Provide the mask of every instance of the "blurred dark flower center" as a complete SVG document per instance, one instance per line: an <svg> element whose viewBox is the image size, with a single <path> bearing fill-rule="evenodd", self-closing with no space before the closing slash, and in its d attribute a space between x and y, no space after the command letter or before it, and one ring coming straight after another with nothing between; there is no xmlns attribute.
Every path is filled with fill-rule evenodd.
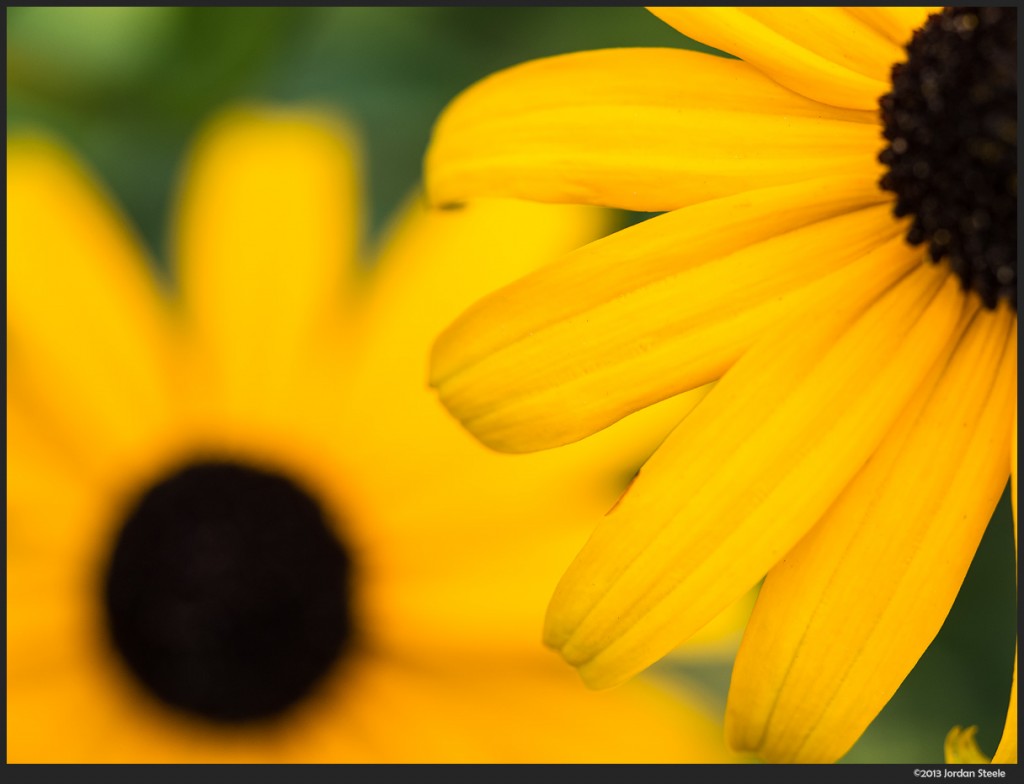
<svg viewBox="0 0 1024 784"><path fill-rule="evenodd" d="M932 15L906 46L908 59L892 68L892 91L879 100L887 145L878 158L890 168L881 181L881 187L896 193L895 215L914 217L906 239L912 244L928 243L931 259L937 262L945 258L967 288L978 292L987 307L994 308L1001 297L1016 307L1017 103L1016 8L980 8L956 7Z"/></svg>
<svg viewBox="0 0 1024 784"><path fill-rule="evenodd" d="M351 560L316 500L287 477L240 465L211 462L193 464L153 485L129 513L116 541L106 576L104 601L112 640L128 666L153 694L170 705L215 721L237 723L277 717L310 693L351 643L354 631L350 603Z"/></svg>

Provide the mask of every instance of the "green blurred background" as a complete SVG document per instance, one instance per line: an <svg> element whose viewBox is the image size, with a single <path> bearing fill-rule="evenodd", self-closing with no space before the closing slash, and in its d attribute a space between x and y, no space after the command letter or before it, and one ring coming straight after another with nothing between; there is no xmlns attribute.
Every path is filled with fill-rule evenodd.
<svg viewBox="0 0 1024 784"><path fill-rule="evenodd" d="M702 49L639 8L474 7L282 8L18 8L7 8L8 128L35 123L63 135L103 176L160 259L166 257L165 223L179 160L201 122L224 103L242 99L290 103L310 101L330 105L347 114L362 131L367 152L371 231L376 232L417 179L433 119L458 91L495 70L535 57L586 49L620 46L665 46ZM952 725L979 725L978 741L987 754L995 750L1005 715L1016 630L1014 544L1008 495L1003 498L959 597L942 631L898 693L846 758L846 762L942 762L942 739ZM720 665L661 664L661 670L700 681L713 703L723 710L730 670Z"/></svg>

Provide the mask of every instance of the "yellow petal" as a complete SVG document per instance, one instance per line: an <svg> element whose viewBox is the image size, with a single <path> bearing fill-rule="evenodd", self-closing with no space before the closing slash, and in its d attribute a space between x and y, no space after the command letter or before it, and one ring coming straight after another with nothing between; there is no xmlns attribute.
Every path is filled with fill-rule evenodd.
<svg viewBox="0 0 1024 784"><path fill-rule="evenodd" d="M898 688L942 626L1006 483L1016 343L1010 332L1010 316L1005 308L996 314L984 310L974 318L952 355L924 385L866 466L806 538L767 575L733 669L726 731L734 747L754 752L771 762L833 762L846 753Z"/></svg>
<svg viewBox="0 0 1024 784"><path fill-rule="evenodd" d="M9 549L7 575L7 684L10 692L35 685L66 669L84 668L90 656L86 641L97 635L92 623L99 620L93 599L95 576L84 552L63 553L57 546L48 552L32 551L19 544ZM9 525L24 527L34 521L18 515L8 521Z"/></svg>
<svg viewBox="0 0 1024 784"><path fill-rule="evenodd" d="M351 458L344 471L353 518L366 518L381 546L368 610L383 646L426 643L447 649L538 651L543 610L561 571L585 540L593 521L611 505L632 474L686 411L688 400L672 399L571 448L530 456L500 455L481 446L449 417L425 383L431 340L447 321L478 298L599 235L607 226L608 212L590 207L545 205L509 200L481 200L456 211L431 211L415 196L389 231L379 261L374 265L360 329L360 355L349 377L339 378L317 422L327 439L342 445ZM465 585L477 585L476 596L465 596ZM454 476L460 492L452 493Z"/></svg>
<svg viewBox="0 0 1024 784"><path fill-rule="evenodd" d="M679 662L703 661L720 662L734 659L744 630L754 606L757 592L756 587L745 594L738 600L716 616L682 644L670 653L671 660Z"/></svg>
<svg viewBox="0 0 1024 784"><path fill-rule="evenodd" d="M355 419L345 427L373 431L366 448L373 450L383 431L396 434L421 424L424 417L436 416L436 400L425 392L431 342L447 323L476 300L600 236L610 228L610 213L592 207L544 205L512 200L483 200L454 211L429 211L417 193L388 232L365 295L360 324L360 349L358 363L346 388L350 398L338 413ZM422 466L423 452L417 450L407 455ZM423 449L434 450L433 439L424 439Z"/></svg>
<svg viewBox="0 0 1024 784"><path fill-rule="evenodd" d="M357 726L382 762L531 763L632 763L738 762L741 758L727 751L708 709L704 708L698 695L667 683L657 684L640 681L601 695L582 688L571 672L552 661L526 666L459 660L413 667L397 663L382 663L365 686L364 702L374 706L348 722ZM395 727L418 727L416 732L396 734Z"/></svg>
<svg viewBox="0 0 1024 784"><path fill-rule="evenodd" d="M1018 726L1017 721L1017 668L1018 652L1015 648L1015 654L1010 697L1003 733L993 758L994 763L1017 763L1018 754L1017 747ZM1015 405L1014 410L1013 427L1011 434L1011 495L1013 514L1015 550L1015 564L1018 544L1017 535L1017 509L1018 471L1017 440L1018 412ZM1016 332L1017 323L1015 318L1013 327Z"/></svg>
<svg viewBox="0 0 1024 784"><path fill-rule="evenodd" d="M19 764L60 763L78 763L92 760L109 747L109 737L102 736L109 723L110 701L84 678L69 670L62 673L51 674L44 680L28 684L15 679L8 683L7 716L7 762ZM71 715L77 716L77 722L71 723ZM81 716L89 716L86 722Z"/></svg>
<svg viewBox="0 0 1024 784"><path fill-rule="evenodd" d="M941 12L943 7L852 7L845 10L887 37L896 44L903 46L909 42L915 30L922 26L931 14Z"/></svg>
<svg viewBox="0 0 1024 784"><path fill-rule="evenodd" d="M944 744L944 759L947 764L987 764L991 761L982 753L978 747L976 739L977 726L963 728L956 726L951 729L947 735Z"/></svg>
<svg viewBox="0 0 1024 784"><path fill-rule="evenodd" d="M545 638L594 687L614 686L655 661L749 589L812 527L876 448L947 345L960 319L963 297L956 282L941 268L922 264L872 305L879 292L847 285L844 296L835 296L772 330L744 356L654 454L624 497L598 528L560 582L548 611ZM884 247L867 258L897 259L908 252Z"/></svg>
<svg viewBox="0 0 1024 784"><path fill-rule="evenodd" d="M168 364L171 353L164 307L140 242L82 164L57 144L41 137L18 137L9 141L7 155L7 320L9 339L8 374L16 378L58 445L94 475L117 473L126 454L147 446L170 421Z"/></svg>
<svg viewBox="0 0 1024 784"><path fill-rule="evenodd" d="M846 9L835 7L788 7L784 9L751 7L741 9L743 13L797 45L822 57L831 62L883 83L889 83L892 65L905 59L906 55L900 45L893 42L883 35L872 25L866 23Z"/></svg>
<svg viewBox="0 0 1024 784"><path fill-rule="evenodd" d="M485 497L492 484L477 472L515 470L511 464L496 470L476 443L447 416L426 384L430 343L446 322L475 299L599 235L607 225L608 213L593 208L543 205L514 201L482 201L456 211L433 211L414 196L390 229L368 285L359 322L359 354L352 369L334 368L336 380L327 386L333 396L323 402L333 413L320 424L351 458L352 492L366 501L366 514L379 517L379 508L386 508L393 525L430 529L423 516L448 509L449 525L463 524L453 505L448 478L457 465L468 494ZM529 471L522 476L501 486L514 487Z"/></svg>
<svg viewBox="0 0 1024 784"><path fill-rule="evenodd" d="M208 126L198 141L185 171L175 231L175 255L183 291L185 313L200 359L191 374L203 381L195 396L205 409L238 417L263 417L295 406L289 395L307 349L351 290L361 226L358 204L359 156L344 124L325 112L241 107L225 111Z"/></svg>
<svg viewBox="0 0 1024 784"><path fill-rule="evenodd" d="M1015 654L1010 697L1006 719L1002 736L991 761L997 764L1018 763L1017 743L1018 737L1017 710L1017 669L1018 653L1015 648Z"/></svg>
<svg viewBox="0 0 1024 784"><path fill-rule="evenodd" d="M507 196L543 201L597 204L635 210L660 211L752 189L832 175L856 174L872 168L880 139L876 112L849 112L810 101L781 87L742 62L683 50L622 48L569 54L532 61L489 76L457 97L438 119L425 162L427 192L432 204L456 203L482 196Z"/></svg>
<svg viewBox="0 0 1024 784"><path fill-rule="evenodd" d="M1011 455L1011 498L1014 522L1014 529L1015 545L1017 541L1017 503L1018 481L1017 429L1018 425L1017 412L1015 407L1014 416L1014 420L1012 432Z"/></svg>
<svg viewBox="0 0 1024 784"><path fill-rule="evenodd" d="M879 97L890 89L884 66L891 66L891 46L884 47L880 37L838 9L808 9L780 8L759 10L756 14L746 8L671 8L658 7L648 9L661 19L689 37L738 57L795 92L828 105L872 111L877 109ZM863 71L863 58L852 54L865 44L869 53L882 60L867 76ZM804 17L812 18L814 23L810 30L804 27L807 21ZM800 16L799 24L793 14Z"/></svg>
<svg viewBox="0 0 1024 784"><path fill-rule="evenodd" d="M690 207L646 221L592 244L486 298L466 312L438 338L433 355L431 381L445 404L477 438L496 450L520 452L547 448L580 439L647 405L718 378L769 324L808 298L807 285L844 267L900 231L887 205L859 209L886 199L870 179L842 180L821 180L759 191Z"/></svg>
<svg viewBox="0 0 1024 784"><path fill-rule="evenodd" d="M167 708L138 687L112 658L102 664L86 661L78 645L79 660L62 671L53 673L35 683L21 683L9 696L10 730L8 744L9 759L30 763L124 763L151 764L327 762L377 762L352 724L361 711L374 711L376 707L359 701L364 694L360 659L350 662L352 678L348 692L333 693L299 706L283 722L237 726L213 724Z"/></svg>
<svg viewBox="0 0 1024 784"><path fill-rule="evenodd" d="M60 547L79 534L80 523L73 511L95 504L97 492L94 486L69 457L46 436L45 429L29 414L19 377L9 377L6 408L7 460L6 471L7 487L6 506L8 515L7 544L9 555L35 551L49 547Z"/></svg>

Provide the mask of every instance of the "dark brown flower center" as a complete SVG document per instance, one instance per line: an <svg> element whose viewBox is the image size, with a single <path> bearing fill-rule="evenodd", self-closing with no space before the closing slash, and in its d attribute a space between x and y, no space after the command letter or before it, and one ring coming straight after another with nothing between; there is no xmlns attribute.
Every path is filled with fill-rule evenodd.
<svg viewBox="0 0 1024 784"><path fill-rule="evenodd" d="M1000 298L1016 306L1017 107L1016 8L960 8L932 15L906 46L908 59L892 68L892 91L879 100L887 145L878 158L890 168L879 184L897 195L894 214L914 218L906 238L912 244L927 243L931 260L948 262L966 288L977 292L987 307L994 308Z"/></svg>
<svg viewBox="0 0 1024 784"><path fill-rule="evenodd" d="M351 557L332 532L322 509L310 494L284 476L235 464L210 462L190 465L151 487L126 517L110 559L104 589L105 609L114 645L137 678L163 702L210 720L234 724L277 717L309 694L351 643L354 633L350 603Z"/></svg>

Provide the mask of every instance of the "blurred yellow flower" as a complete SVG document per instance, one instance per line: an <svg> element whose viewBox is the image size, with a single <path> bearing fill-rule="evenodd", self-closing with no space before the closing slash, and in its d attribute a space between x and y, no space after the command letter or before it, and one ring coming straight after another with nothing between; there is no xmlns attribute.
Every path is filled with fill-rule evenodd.
<svg viewBox="0 0 1024 784"><path fill-rule="evenodd" d="M1016 401L1016 9L895 8L655 8L651 12L685 34L741 59L659 48L581 52L529 62L492 75L460 94L439 118L425 161L428 198L442 205L500 196L667 212L593 243L479 301L435 342L431 379L444 403L476 437L497 450L526 453L586 438L632 412L682 393L707 395L662 444L568 569L549 604L545 638L595 689L621 683L654 662L766 576L733 671L726 722L730 743L772 761L833 761L844 755L897 689L940 629L1008 479ZM1006 729L998 759L1016 759L1015 725Z"/></svg>
<svg viewBox="0 0 1024 784"><path fill-rule="evenodd" d="M425 383L430 337L473 299L596 235L603 220L595 209L495 202L448 214L429 213L414 199L390 231L372 271L360 265L359 158L343 125L320 112L255 108L228 110L203 132L187 164L173 230L173 287L162 291L138 239L84 167L55 142L29 134L8 141L7 745L9 762L477 762L728 761L720 729L697 697L653 680L603 696L589 692L539 643L540 618L562 564L585 540L589 517L607 506L677 414L666 410L611 433L602 443L536 459L494 455L464 434L436 402Z"/></svg>

